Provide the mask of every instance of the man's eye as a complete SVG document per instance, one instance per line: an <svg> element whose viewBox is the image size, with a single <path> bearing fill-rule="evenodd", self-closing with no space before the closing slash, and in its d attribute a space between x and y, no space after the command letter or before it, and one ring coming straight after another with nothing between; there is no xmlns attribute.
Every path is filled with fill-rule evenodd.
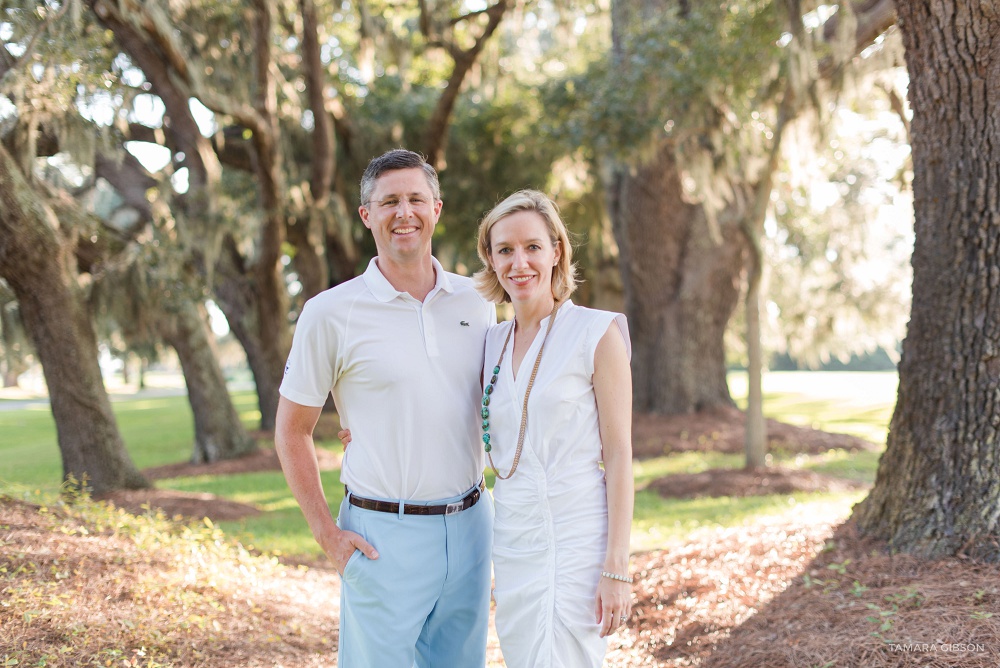
<svg viewBox="0 0 1000 668"><path fill-rule="evenodd" d="M394 199L388 199L381 202L381 205L385 207L394 207L398 205L398 200Z"/></svg>
<svg viewBox="0 0 1000 668"><path fill-rule="evenodd" d="M415 205L419 204L423 204L425 202L424 198L419 197L415 197L409 200L411 204Z"/></svg>

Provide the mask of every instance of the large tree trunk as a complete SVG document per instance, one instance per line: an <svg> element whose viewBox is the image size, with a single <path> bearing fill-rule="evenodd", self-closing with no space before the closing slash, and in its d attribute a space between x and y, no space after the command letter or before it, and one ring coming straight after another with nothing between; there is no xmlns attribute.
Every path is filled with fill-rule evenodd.
<svg viewBox="0 0 1000 668"><path fill-rule="evenodd" d="M287 229L288 241L297 249L293 260L306 300L330 287L329 267L325 257L325 240L328 230L333 231L331 209L329 205L335 165L336 139L332 115L327 111L324 90L327 72L323 65L317 28L319 21L314 0L298 0L302 18L302 67L306 82L310 110L313 115L311 170L305 215L289 222Z"/></svg>
<svg viewBox="0 0 1000 668"><path fill-rule="evenodd" d="M6 149L0 147L0 273L14 291L19 303L22 320L42 364L56 426L65 479L71 477L96 493L122 488L142 488L150 485L130 460L119 432L101 376L96 339L87 312L77 298L73 241L61 239L57 217L27 181Z"/></svg>
<svg viewBox="0 0 1000 668"><path fill-rule="evenodd" d="M191 462L197 464L235 458L254 451L256 444L243 427L229 394L223 373L216 356L207 320L207 313L203 304L187 302L181 311L166 318L161 333L165 342L176 350L181 364L188 392L188 399L193 413L195 426L195 441Z"/></svg>
<svg viewBox="0 0 1000 668"><path fill-rule="evenodd" d="M620 253L625 300L633 346L633 386L635 411L680 414L734 405L726 380L724 333L738 302L745 243L738 223L749 212L745 187L733 184L734 201L710 219L706 206L688 201L682 183L683 165L678 163L676 146L672 138L651 136L655 148L645 150L630 163L611 166L607 185L608 207ZM612 4L612 29L614 66L623 70L633 66L629 52L629 35L671 5L674 0L616 0Z"/></svg>
<svg viewBox="0 0 1000 668"><path fill-rule="evenodd" d="M260 202L264 215L263 226L257 244L257 259L244 275L249 283L244 285L243 294L252 294L255 298L250 313L255 327L247 331L259 346L257 365L262 367L260 377L255 362L251 363L257 385L261 410L261 429L272 430L275 424L278 391L291 340L288 322L289 298L284 281L282 259L284 252L282 247L286 239L285 191L280 142L281 137L277 120L277 97L272 54L272 5L266 0L254 0L253 26L256 88L254 92L254 109L260 121L258 131L253 134ZM252 352L247 348L248 361Z"/></svg>
<svg viewBox="0 0 1000 668"><path fill-rule="evenodd" d="M626 306L633 343L633 365L634 405L636 411L678 414L734 404L727 386L723 338L728 322L738 302L744 250L743 236L732 223L746 213L735 209L718 215L722 239L714 239L703 207L685 202L679 169L672 144L663 142L653 157L637 166L617 168L609 185L609 207L620 252Z"/></svg>
<svg viewBox="0 0 1000 668"><path fill-rule="evenodd" d="M230 329L245 351L248 363L255 382L261 419L260 428L264 430L274 430L279 394L278 390L283 377L283 373L288 348L267 347L263 338L259 335L262 301L256 290L256 283L243 266L243 261L231 237L226 238L217 266L214 292L217 304L226 316ZM281 311L270 310L265 312L268 318L281 320L280 324L287 330L287 310Z"/></svg>
<svg viewBox="0 0 1000 668"><path fill-rule="evenodd" d="M1000 394L1000 204L996 195L1000 190L1000 124L995 111L1000 107L1000 13L978 0L934 1L896 4L910 78L915 224L912 313L900 363L898 400L873 491L854 513L863 532L889 541L894 548L929 556L964 554L1000 561Z"/></svg>

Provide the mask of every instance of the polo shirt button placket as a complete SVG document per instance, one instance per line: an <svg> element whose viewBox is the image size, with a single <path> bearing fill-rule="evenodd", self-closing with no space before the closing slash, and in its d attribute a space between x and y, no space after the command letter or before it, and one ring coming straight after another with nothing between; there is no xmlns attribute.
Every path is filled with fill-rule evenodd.
<svg viewBox="0 0 1000 668"><path fill-rule="evenodd" d="M427 313L427 308L422 308L420 314L422 326L424 334L425 349L428 356L433 357L439 356L438 339L433 317Z"/></svg>

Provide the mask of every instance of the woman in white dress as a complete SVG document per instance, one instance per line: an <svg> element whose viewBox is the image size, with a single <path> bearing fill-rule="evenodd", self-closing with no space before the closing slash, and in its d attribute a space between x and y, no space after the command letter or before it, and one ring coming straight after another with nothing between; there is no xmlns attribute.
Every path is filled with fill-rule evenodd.
<svg viewBox="0 0 1000 668"><path fill-rule="evenodd" d="M480 224L478 246L485 268L474 276L479 292L494 302L512 302L515 318L492 327L487 335L482 410L484 448L496 472L494 544L496 627L508 668L600 667L606 652L608 635L627 620L631 611L631 579L628 574L630 529L633 507L630 347L625 316L575 305L567 299L576 287L568 234L553 202L541 192L526 190L511 195L493 209Z"/></svg>

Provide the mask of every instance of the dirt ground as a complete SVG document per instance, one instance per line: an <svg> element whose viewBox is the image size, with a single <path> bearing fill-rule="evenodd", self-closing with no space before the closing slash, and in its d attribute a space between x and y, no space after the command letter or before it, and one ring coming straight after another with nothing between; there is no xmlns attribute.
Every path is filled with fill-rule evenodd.
<svg viewBox="0 0 1000 668"><path fill-rule="evenodd" d="M737 528L703 530L633 558L635 608L632 620L610 638L607 668L647 666L725 668L943 666L994 667L1000 664L1000 567L961 558L927 561L890 553L885 546L863 539L837 508L817 512L815 506ZM162 625L158 635L174 666L332 666L336 643L339 579L325 562L294 565L244 554L214 562L209 554L195 554L197 563L178 575L178 564L192 557L161 554L138 546L128 537L52 521L51 511L0 497L0 635L26 659L49 656L47 665L84 665L72 658L90 650L72 646L79 628L99 617L119 646L127 648L130 636L146 625ZM742 422L737 411L687 419L636 417L637 456L656 456L675 450L742 451ZM842 489L845 482L800 471L771 469L764 471L711 471L689 476L672 476L652 483L662 495L708 496L724 489L727 495ZM129 509L162 508L167 515L231 519L257 510L202 495L153 490L115 495L113 503ZM875 446L851 437L770 423L771 447L814 454L830 448L869 449ZM7 583L30 577L54 587L76 601L61 617L18 610L18 591ZM196 474L278 469L274 451L266 448L246 459L195 467L182 463L146 471L152 479ZM495 633L491 629L488 668L504 666ZM163 625L178 606L197 624ZM142 648L132 648L123 665L142 665ZM328 469L340 465L337 456L322 450L320 464ZM196 607L193 594L219 598ZM65 663L50 659L65 652Z"/></svg>

